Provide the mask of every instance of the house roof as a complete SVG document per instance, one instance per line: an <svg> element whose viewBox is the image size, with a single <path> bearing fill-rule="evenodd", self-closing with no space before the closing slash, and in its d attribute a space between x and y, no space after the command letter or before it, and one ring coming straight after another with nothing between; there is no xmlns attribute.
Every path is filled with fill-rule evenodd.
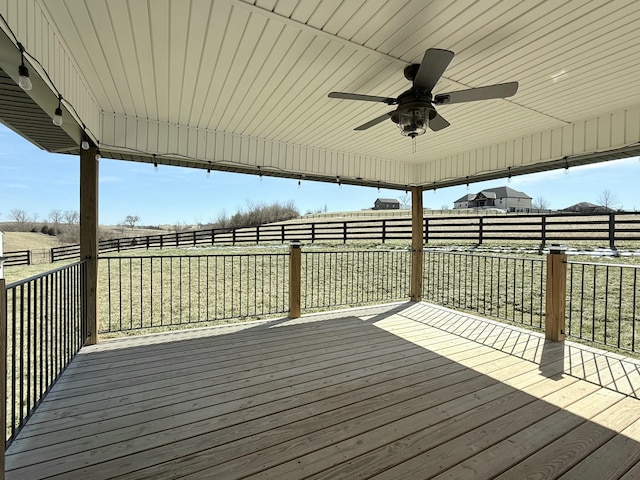
<svg viewBox="0 0 640 480"><path fill-rule="evenodd" d="M379 198L375 200L380 202L387 203L395 203L399 204L400 203L399 200L392 198Z"/></svg>
<svg viewBox="0 0 640 480"><path fill-rule="evenodd" d="M482 194L486 198L517 198L532 199L528 195L523 192L518 191L513 189L509 187L504 186L502 187L497 187L493 188L485 189L475 194L468 194L453 202L456 203L468 201L472 201L476 199L478 195Z"/></svg>
<svg viewBox="0 0 640 480"><path fill-rule="evenodd" d="M475 198L476 194L467 194L457 200L454 201L454 203L467 202L472 200Z"/></svg>
<svg viewBox="0 0 640 480"><path fill-rule="evenodd" d="M604 208L599 205L588 202L580 202L563 209L564 210L568 210L585 209Z"/></svg>
<svg viewBox="0 0 640 480"><path fill-rule="evenodd" d="M82 131L100 146L102 157L163 164L405 189L413 185L434 188L625 157L640 154L640 62L630 61L640 44L636 26L640 23L640 10L632 0L547 2L540 0L521 2L389 2L361 0L342 2L251 0L126 2L70 0L28 1L5 0L0 6L0 56L0 121L46 150L78 154ZM436 106L451 126L416 138L416 147L388 120L364 131L353 132L353 128L393 110L383 103L328 99L331 90L395 98L410 87L402 71L410 63L419 63L428 48L450 49L456 54L432 92L437 94L512 81L521 84L516 95L506 99ZM23 95L16 91L20 58L17 42L23 43L34 89ZM61 93L64 124L58 130L48 126ZM18 111L29 111L28 122Z"/></svg>
<svg viewBox="0 0 640 480"><path fill-rule="evenodd" d="M518 191L506 186L498 187L483 190L482 193L486 194L488 192L495 194L496 198L521 198L530 199L532 198L523 192Z"/></svg>

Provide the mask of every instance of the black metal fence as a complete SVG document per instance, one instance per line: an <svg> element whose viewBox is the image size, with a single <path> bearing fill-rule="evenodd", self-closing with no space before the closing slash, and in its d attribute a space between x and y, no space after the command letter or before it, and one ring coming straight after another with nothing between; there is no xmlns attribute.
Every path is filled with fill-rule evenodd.
<svg viewBox="0 0 640 480"><path fill-rule="evenodd" d="M98 296L101 333L166 327L247 317L258 317L288 312L288 273L289 256L285 254L240 254L235 255L115 257L102 257L99 263L99 289Z"/></svg>
<svg viewBox="0 0 640 480"><path fill-rule="evenodd" d="M597 241L614 249L620 243L640 241L640 214L633 212L617 212L602 214L513 214L494 216L471 216L425 217L423 221L425 243L437 241L451 241L481 244L491 241L512 242L528 241L543 245L548 243L567 242L580 243ZM240 228L223 228L107 240L99 241L99 253L118 252L135 249L170 248L201 246L272 243L276 242L283 243L295 240L311 243L326 241L346 243L350 241L374 241L384 243L390 241L411 241L411 218L391 218L280 224ZM51 248L51 262L79 258L79 244Z"/></svg>
<svg viewBox="0 0 640 480"><path fill-rule="evenodd" d="M639 329L640 309L639 274L640 266L569 261L567 267L567 295L566 332L567 336L584 339L595 343L632 351L636 351L640 348Z"/></svg>
<svg viewBox="0 0 640 480"><path fill-rule="evenodd" d="M539 328L543 327L544 322L546 279L545 260L527 258L430 251L425 251L424 256L423 285L423 296L424 300L453 308L475 312L484 315Z"/></svg>
<svg viewBox="0 0 640 480"><path fill-rule="evenodd" d="M302 252L301 290L302 308L307 310L349 305L351 306L407 299L409 294L411 252L404 250L373 251L306 252Z"/></svg>
<svg viewBox="0 0 640 480"><path fill-rule="evenodd" d="M84 306L84 277L86 270L85 262L78 262L17 282L7 285L7 330L6 334L7 356L6 392L7 396L7 443L13 440L28 418L68 365L87 339L87 331L83 320L86 316Z"/></svg>

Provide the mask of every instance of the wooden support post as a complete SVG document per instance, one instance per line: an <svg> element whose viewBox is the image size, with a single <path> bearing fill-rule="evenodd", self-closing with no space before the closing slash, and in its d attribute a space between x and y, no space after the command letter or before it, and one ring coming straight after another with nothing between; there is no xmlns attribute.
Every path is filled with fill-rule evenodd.
<svg viewBox="0 0 640 480"><path fill-rule="evenodd" d="M414 302L418 302L422 300L423 253L423 198L421 187L412 187L412 243L411 274L410 299Z"/></svg>
<svg viewBox="0 0 640 480"><path fill-rule="evenodd" d="M289 274L289 318L299 318L301 315L301 243L298 241L292 241L290 245Z"/></svg>
<svg viewBox="0 0 640 480"><path fill-rule="evenodd" d="M612 250L616 250L615 241L615 213L610 213L609 216L609 227L608 231L609 241L609 248Z"/></svg>
<svg viewBox="0 0 640 480"><path fill-rule="evenodd" d="M566 266L567 256L564 252L564 250L557 247L551 247L550 252L547 257L546 298L545 327L546 338L552 341L563 341L565 337L566 292Z"/></svg>
<svg viewBox="0 0 640 480"><path fill-rule="evenodd" d="M96 344L98 340L98 330L99 324L97 303L98 263L98 190L99 163L96 158L97 148L93 146L87 150L81 150L80 161L80 258L87 261L85 280L85 307L86 316L84 320L88 335L86 345Z"/></svg>
<svg viewBox="0 0 640 480"><path fill-rule="evenodd" d="M7 356L7 302L6 283L5 279L0 277L0 430L2 437L1 444L2 448L0 466L0 480L4 480L5 475L6 427L7 397L6 392ZM4 261L0 256L0 264Z"/></svg>

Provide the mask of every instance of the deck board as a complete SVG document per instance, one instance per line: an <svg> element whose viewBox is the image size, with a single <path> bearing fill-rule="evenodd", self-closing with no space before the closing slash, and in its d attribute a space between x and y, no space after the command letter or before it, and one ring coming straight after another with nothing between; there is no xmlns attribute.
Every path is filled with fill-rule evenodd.
<svg viewBox="0 0 640 480"><path fill-rule="evenodd" d="M550 344L539 334L423 303L387 305L312 315L295 320L283 319L111 340L82 350L10 447L6 455L7 479L62 478L66 479L259 478L265 479L402 478L522 478L530 474L546 473L540 478L585 478L587 472L599 472L599 478L618 478L632 474L640 458L640 364L632 359L573 344Z"/></svg>

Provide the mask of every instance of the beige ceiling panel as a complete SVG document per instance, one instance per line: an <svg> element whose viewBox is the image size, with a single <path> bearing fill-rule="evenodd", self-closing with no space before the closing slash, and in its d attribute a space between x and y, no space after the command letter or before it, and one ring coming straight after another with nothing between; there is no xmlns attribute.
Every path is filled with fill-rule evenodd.
<svg viewBox="0 0 640 480"><path fill-rule="evenodd" d="M640 138L637 110L640 105L640 41L636 32L640 19L640 3L632 0L533 0L511 1L487 0L355 0L345 1L279 0L0 0L0 11L31 52L35 52L56 85L103 144L109 144L117 157L152 162L154 153L165 163L206 168L209 161L232 171L257 172L257 167L271 168L270 174L295 177L305 174L332 182L339 176L366 183L444 185L491 177L559 167L565 157L571 165L634 153ZM411 87L402 72L407 63L419 61L430 47L451 49L457 54L434 89L434 94L514 80L520 83L519 93L508 99L436 107L452 126L417 138L415 147L389 119L363 132L352 129L395 108L381 103L328 99L331 90L394 97Z"/></svg>

